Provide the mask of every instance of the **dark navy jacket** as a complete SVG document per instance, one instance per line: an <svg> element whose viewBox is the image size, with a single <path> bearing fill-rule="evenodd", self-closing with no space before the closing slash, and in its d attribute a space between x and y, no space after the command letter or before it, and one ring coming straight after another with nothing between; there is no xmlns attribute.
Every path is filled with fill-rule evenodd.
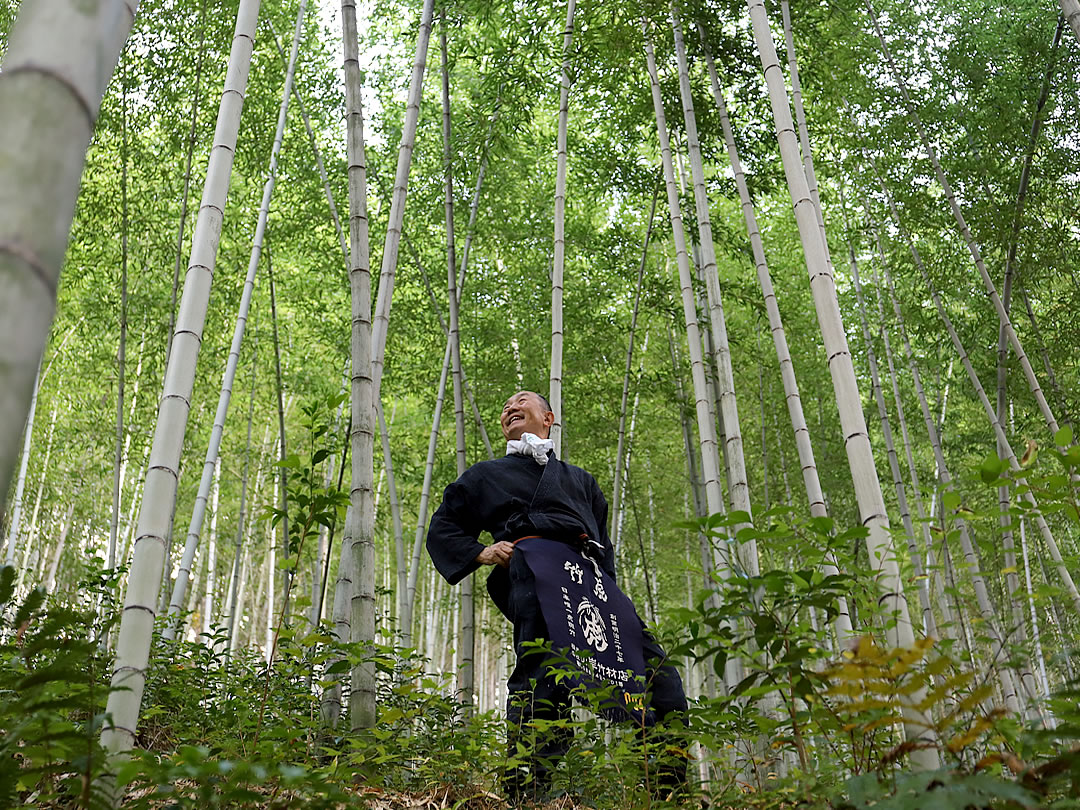
<svg viewBox="0 0 1080 810"><path fill-rule="evenodd" d="M586 548L614 580L614 554L607 530L608 506L594 477L581 468L560 461L551 453L547 465L541 466L530 456L511 455L475 464L445 489L442 503L431 519L426 542L428 551L437 569L450 584L456 584L481 566L474 559L485 546L477 538L485 530L497 541L514 541L524 536L537 535ZM506 569L495 565L488 578L488 590L499 609L507 614L509 579Z"/></svg>

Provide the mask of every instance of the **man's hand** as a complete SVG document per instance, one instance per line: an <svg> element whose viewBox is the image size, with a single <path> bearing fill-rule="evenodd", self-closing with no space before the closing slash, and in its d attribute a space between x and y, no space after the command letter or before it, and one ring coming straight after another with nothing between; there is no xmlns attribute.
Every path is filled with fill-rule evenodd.
<svg viewBox="0 0 1080 810"><path fill-rule="evenodd" d="M498 565L505 568L509 567L510 559L514 552L514 546L511 542L501 541L487 546L476 556L475 561L484 565Z"/></svg>

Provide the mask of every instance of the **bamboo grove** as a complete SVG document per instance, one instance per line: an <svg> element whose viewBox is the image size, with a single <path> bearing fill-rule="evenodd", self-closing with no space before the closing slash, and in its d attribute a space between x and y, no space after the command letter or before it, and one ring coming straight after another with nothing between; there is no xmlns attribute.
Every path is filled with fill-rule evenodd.
<svg viewBox="0 0 1080 810"><path fill-rule="evenodd" d="M961 0L915 5L885 0L597 3L193 0L21 0L0 10L0 531L17 596L41 586L54 604L86 604L79 585L96 572L112 572L112 597L89 605L118 615L98 642L112 679L100 741L113 756L139 747L142 700L178 643L193 642L274 665L279 642L301 626L366 651L416 649L431 691L451 693L469 716L501 707L512 654L507 626L472 580L448 589L422 552L424 532L442 488L472 463L501 452L496 416L506 396L524 387L550 394L559 455L593 472L607 496L620 580L648 620L685 643L688 617L712 615L720 638L737 638L749 619L721 605L742 583L796 570L850 586L793 610L821 642L822 669L871 649L935 650L987 686L970 703L985 716L1051 733L1061 725L1050 698L1073 682L1080 601L1075 430L1080 252L1080 9L1075 0ZM306 682L324 724L360 734L385 718L380 696L399 677L372 658L334 656L315 665ZM892 695L893 737L913 771L935 771L954 753L932 704L946 680L929 656L922 681ZM690 696L720 700L783 669L778 655L682 659ZM802 740L793 707L790 743L771 755L747 732L731 758L700 740L699 777L772 757L783 774L826 755L821 740ZM784 714L782 691L764 689L754 703L766 718Z"/></svg>

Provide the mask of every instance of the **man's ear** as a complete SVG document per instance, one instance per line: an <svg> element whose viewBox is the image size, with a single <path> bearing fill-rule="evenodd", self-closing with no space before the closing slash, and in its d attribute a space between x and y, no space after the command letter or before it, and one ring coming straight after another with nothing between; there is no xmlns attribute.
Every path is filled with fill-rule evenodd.
<svg viewBox="0 0 1080 810"><path fill-rule="evenodd" d="M553 425L555 420L555 414L551 411L547 411L544 416L543 423L544 426L550 429Z"/></svg>

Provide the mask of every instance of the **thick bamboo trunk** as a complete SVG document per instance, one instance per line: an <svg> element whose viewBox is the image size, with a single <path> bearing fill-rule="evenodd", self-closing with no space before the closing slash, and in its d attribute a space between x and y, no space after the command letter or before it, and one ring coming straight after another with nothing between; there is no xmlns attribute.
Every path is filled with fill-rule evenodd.
<svg viewBox="0 0 1080 810"><path fill-rule="evenodd" d="M904 105L915 128L951 210L957 225L1000 321L1001 328L1006 334L1019 362L1032 394L1051 433L1056 434L1059 427L1002 301L985 266L979 246L971 233L952 188L944 172L908 91L884 37L871 1L867 0L866 5L872 25L893 79L900 91Z"/></svg>
<svg viewBox="0 0 1080 810"><path fill-rule="evenodd" d="M748 0L748 6L765 78L768 86L777 138L810 278L810 284L833 384L845 446L862 523L869 531L867 538L868 556L876 572L885 614L895 618L888 624L887 637L891 646L911 648L915 640L891 535L888 518L861 405L861 399L839 308L834 278L831 273L825 240L809 190L796 139L789 104L763 0ZM918 706L924 696L921 691L906 697L902 703L906 739L910 741L933 739L933 732L929 718ZM941 764L936 748L918 748L911 756L912 765L919 769L935 769Z"/></svg>
<svg viewBox="0 0 1080 810"><path fill-rule="evenodd" d="M681 25L673 5L670 15L672 25L679 76L680 95L686 132L701 258L701 270L704 277L713 346L713 360L719 392L719 407L725 434L723 448L727 469L731 509L752 515L730 349L718 275L718 270L712 233L710 210L689 75L689 69ZM758 575L759 569L756 541L748 541L738 548L742 567L752 575Z"/></svg>
<svg viewBox="0 0 1080 810"><path fill-rule="evenodd" d="M264 187L248 266L231 344L223 377L215 417L203 466L202 476L189 524L184 552L174 585L169 607L169 621L162 635L166 640L174 640L178 629L178 616L185 597L191 564L198 546L212 481L218 461L225 423L231 402L232 391L245 332L268 220L270 205L276 182L277 166L287 119L295 68L307 2L300 0L289 63L285 78L267 177ZM285 438L282 432L280 447L284 458ZM279 419L283 420L283 406L279 411ZM278 396L280 405L281 393L279 389Z"/></svg>
<svg viewBox="0 0 1080 810"><path fill-rule="evenodd" d="M560 100L557 139L557 160L554 205L554 246L551 283L552 294L551 313L551 356L548 400L556 418L550 430L550 436L554 443L556 455L562 458L562 436L564 424L562 406L563 350L563 293L565 254L565 207L567 164L568 104L571 81L571 53L576 0L568 0L566 21L563 36Z"/></svg>
<svg viewBox="0 0 1080 810"><path fill-rule="evenodd" d="M627 404L632 366L634 345L643 281L660 188L658 184L652 200L644 241L636 286L628 340L627 358L625 367L621 402L613 488L612 493L610 538L617 555L619 547L621 532L622 494Z"/></svg>
<svg viewBox="0 0 1080 810"><path fill-rule="evenodd" d="M22 4L10 35L0 77L0 514L4 511L33 387L55 312L56 294L87 149L99 113L101 100L130 29L139 0L36 0Z"/></svg>
<svg viewBox="0 0 1080 810"><path fill-rule="evenodd" d="M191 258L184 288L148 465L124 609L120 625L110 694L107 709L113 723L102 732L102 744L112 753L126 751L134 744L157 603L174 506L179 465L197 359L206 314L250 62L260 1L241 0L204 192L196 224Z"/></svg>
<svg viewBox="0 0 1080 810"><path fill-rule="evenodd" d="M355 0L342 0L342 13L345 67L350 253L350 278L352 309L351 350L351 464L350 509L347 513L345 532L350 549L349 572L353 588L347 599L350 606L350 641L361 644L372 644L375 634L375 576L373 459L375 410L378 386L374 358L379 354L371 320L371 279L369 256L366 165ZM354 666L351 674L350 725L353 730L372 727L376 719L374 663L366 662ZM399 161L399 180L404 161L404 178L395 189L390 228L400 227L411 146L410 115L414 132L419 100L411 97ZM430 0L425 5L426 32L422 23L418 47L418 74L422 78L424 63L419 57L421 51L426 59L427 34L430 30ZM386 264L391 247L396 261L397 243L388 232L383 266L390 269L390 278L384 277L379 293L381 300L384 286L392 283L393 263ZM414 89L419 90L419 79L414 71Z"/></svg>
<svg viewBox="0 0 1080 810"><path fill-rule="evenodd" d="M727 151L733 172L750 241L759 285L763 294L766 313L779 365L789 417L793 432L811 515L815 517L828 517L827 509L793 364L768 265L753 203L739 157L727 108L715 63L706 41L703 27L699 27L715 102L718 108ZM846 599L840 599L834 625L839 643L843 644L852 634L851 620ZM836 565L828 559L822 567L830 576L838 573Z"/></svg>
<svg viewBox="0 0 1080 810"><path fill-rule="evenodd" d="M1059 2L1063 15L1067 20L1077 38L1080 43L1080 0L1059 0Z"/></svg>
<svg viewBox="0 0 1080 810"><path fill-rule="evenodd" d="M824 241L824 220L807 123L791 23L789 4L786 0L781 0L782 22L791 88L792 103L795 113L804 170L811 198L813 202ZM825 240L827 253L828 249L827 239Z"/></svg>
<svg viewBox="0 0 1080 810"><path fill-rule="evenodd" d="M371 356L374 401L379 398L393 289L402 233L408 182L422 97L422 88L432 25L434 0L424 0L417 37L415 54L392 194L388 228L383 249L382 260L371 338L372 351ZM353 0L343 0L343 4L348 3L355 7Z"/></svg>

